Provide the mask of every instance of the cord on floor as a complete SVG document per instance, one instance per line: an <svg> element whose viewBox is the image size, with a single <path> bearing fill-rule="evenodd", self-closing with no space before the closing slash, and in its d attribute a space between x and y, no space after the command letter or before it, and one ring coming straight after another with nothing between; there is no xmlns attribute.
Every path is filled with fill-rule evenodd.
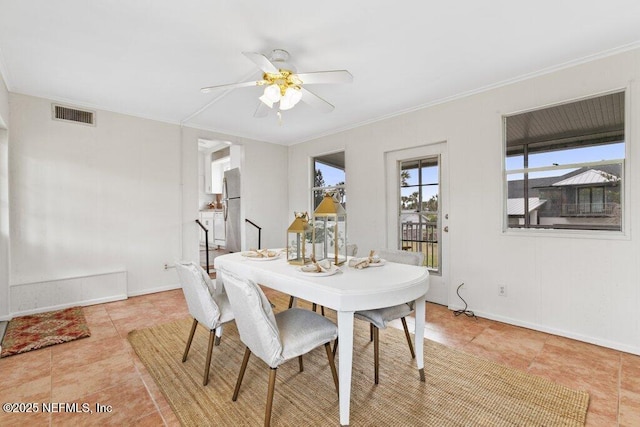
<svg viewBox="0 0 640 427"><path fill-rule="evenodd" d="M463 309L457 310L453 312L455 316L459 316L460 314L464 314L468 317L472 317L476 319L477 321L477 318L473 312L473 311L467 309L468 306L466 302L461 296L459 292L460 288L465 284L461 283L456 290L456 292L459 298L463 301L464 305L465 305Z"/></svg>

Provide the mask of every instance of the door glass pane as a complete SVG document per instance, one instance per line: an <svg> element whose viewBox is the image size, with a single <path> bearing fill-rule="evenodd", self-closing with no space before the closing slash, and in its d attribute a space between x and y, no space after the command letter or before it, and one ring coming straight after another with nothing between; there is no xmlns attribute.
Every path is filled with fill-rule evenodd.
<svg viewBox="0 0 640 427"><path fill-rule="evenodd" d="M439 229L440 225L439 210L439 157L434 157L402 162L400 169L400 193L399 207L400 247L404 250L425 253L425 265L433 272L437 274L440 270L440 262Z"/></svg>

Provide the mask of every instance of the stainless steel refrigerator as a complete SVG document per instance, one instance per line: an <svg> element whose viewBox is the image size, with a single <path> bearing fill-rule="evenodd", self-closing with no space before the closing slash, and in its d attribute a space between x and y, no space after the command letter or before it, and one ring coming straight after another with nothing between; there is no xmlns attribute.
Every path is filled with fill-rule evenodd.
<svg viewBox="0 0 640 427"><path fill-rule="evenodd" d="M232 252L237 252L241 250L241 216L240 212L241 204L241 188L240 171L238 167L224 172L222 201L224 214L226 235L226 249Z"/></svg>

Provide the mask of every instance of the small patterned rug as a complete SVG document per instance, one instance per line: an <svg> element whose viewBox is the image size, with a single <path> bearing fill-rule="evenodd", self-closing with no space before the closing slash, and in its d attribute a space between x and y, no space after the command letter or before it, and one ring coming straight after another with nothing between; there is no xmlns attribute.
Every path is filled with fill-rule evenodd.
<svg viewBox="0 0 640 427"><path fill-rule="evenodd" d="M81 307L72 307L66 309L31 315L17 317L10 320L4 337L2 341L2 349L0 357L6 357L81 338L90 336L90 332Z"/></svg>

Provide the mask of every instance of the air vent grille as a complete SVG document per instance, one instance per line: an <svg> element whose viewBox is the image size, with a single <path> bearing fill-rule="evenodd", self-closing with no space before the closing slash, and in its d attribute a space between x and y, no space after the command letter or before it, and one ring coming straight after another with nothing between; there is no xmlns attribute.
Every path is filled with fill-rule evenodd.
<svg viewBox="0 0 640 427"><path fill-rule="evenodd" d="M95 113L92 111L81 110L65 106L53 104L52 107L53 111L53 119L78 123L88 125L95 126Z"/></svg>

